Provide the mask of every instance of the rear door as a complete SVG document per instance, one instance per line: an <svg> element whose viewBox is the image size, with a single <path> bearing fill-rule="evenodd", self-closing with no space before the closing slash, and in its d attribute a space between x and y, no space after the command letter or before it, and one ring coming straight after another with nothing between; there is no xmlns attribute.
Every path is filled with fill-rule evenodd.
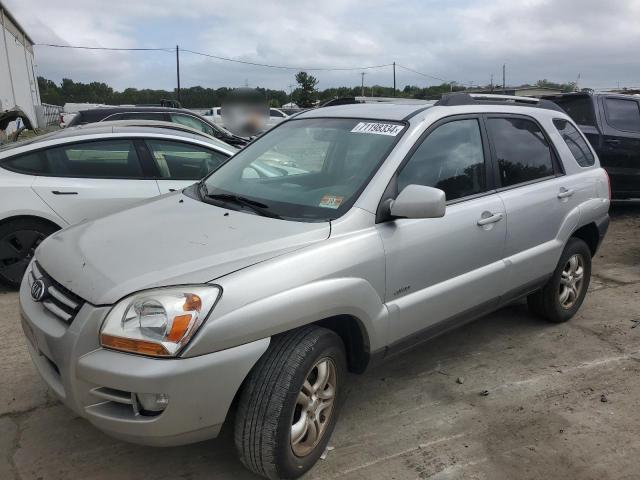
<svg viewBox="0 0 640 480"><path fill-rule="evenodd" d="M532 118L521 115L490 114L485 117L496 168L498 190L506 208L506 218L507 234L505 256L509 269L509 279L510 291L536 284L553 271L563 246L557 236L570 211L577 207L579 196L575 184L570 183L570 179L564 175L556 152L542 127Z"/></svg>
<svg viewBox="0 0 640 480"><path fill-rule="evenodd" d="M605 167L611 179L612 190L616 198L625 198L631 196L640 196L640 100L631 97L627 99L613 96L601 96L600 101L604 119L603 126L603 146L599 153L602 166Z"/></svg>
<svg viewBox="0 0 640 480"><path fill-rule="evenodd" d="M142 164L134 141L130 139L110 139L72 143L47 149L40 152L46 167L46 173L36 178L31 188L59 215L71 224L98 217L121 210L160 193L156 181L148 177Z"/></svg>
<svg viewBox="0 0 640 480"><path fill-rule="evenodd" d="M230 155L224 152L198 145L184 142L156 139L147 139L146 145L158 172L157 179L158 187L161 193L165 193L182 189L201 179L217 168L228 159Z"/></svg>

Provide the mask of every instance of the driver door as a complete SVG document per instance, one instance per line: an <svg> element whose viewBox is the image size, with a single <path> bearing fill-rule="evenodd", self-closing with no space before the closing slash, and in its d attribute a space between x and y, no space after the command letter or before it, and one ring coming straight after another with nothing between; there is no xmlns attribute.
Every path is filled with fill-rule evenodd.
<svg viewBox="0 0 640 480"><path fill-rule="evenodd" d="M481 119L475 116L458 117L437 123L429 129L396 175L396 191L400 192L407 185L416 184L439 188L446 193L447 207L444 217L423 219L397 219L378 224L386 255L386 301L391 313L390 344L422 331L427 331L444 321L484 313L496 307L505 288L506 268L503 260L506 232L505 206L493 189L491 160Z"/></svg>

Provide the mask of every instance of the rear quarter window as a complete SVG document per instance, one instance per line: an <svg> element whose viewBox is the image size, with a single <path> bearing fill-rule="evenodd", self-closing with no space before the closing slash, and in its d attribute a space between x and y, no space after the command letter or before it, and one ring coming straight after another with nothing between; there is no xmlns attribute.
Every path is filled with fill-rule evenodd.
<svg viewBox="0 0 640 480"><path fill-rule="evenodd" d="M568 121L563 119L554 119L553 122L556 128L578 164L582 167L588 167L594 165L595 161L595 158L587 142L580 132Z"/></svg>
<svg viewBox="0 0 640 480"><path fill-rule="evenodd" d="M11 171L31 175L36 175L48 173L47 165L42 155L38 152L29 153L10 158L0 161L1 166Z"/></svg>

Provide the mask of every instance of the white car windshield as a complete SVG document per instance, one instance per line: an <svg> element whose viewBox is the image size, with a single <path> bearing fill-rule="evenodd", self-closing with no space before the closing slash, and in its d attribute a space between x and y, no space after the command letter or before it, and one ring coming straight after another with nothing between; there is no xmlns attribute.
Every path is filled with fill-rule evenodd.
<svg viewBox="0 0 640 480"><path fill-rule="evenodd" d="M219 202L230 208L251 210L255 213L281 218L304 221L326 221L340 217L351 207L372 176L403 133L404 125L396 122L338 118L313 118L288 121L275 128L238 153L201 183L200 194L203 201Z"/></svg>

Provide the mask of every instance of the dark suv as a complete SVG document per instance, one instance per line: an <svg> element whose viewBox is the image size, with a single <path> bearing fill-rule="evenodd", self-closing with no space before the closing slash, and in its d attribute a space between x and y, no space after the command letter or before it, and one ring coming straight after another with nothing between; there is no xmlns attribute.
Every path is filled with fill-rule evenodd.
<svg viewBox="0 0 640 480"><path fill-rule="evenodd" d="M546 97L559 105L575 121L591 143L598 155L602 166L610 176L613 199L640 198L640 97L619 94L579 92ZM568 142L571 137L571 131L561 132Z"/></svg>
<svg viewBox="0 0 640 480"><path fill-rule="evenodd" d="M248 139L233 134L190 110L173 108L150 106L132 106L130 107L109 107L97 108L80 111L69 123L69 127L90 123L114 120L153 120L177 123L202 131L228 144L241 148L249 143Z"/></svg>

